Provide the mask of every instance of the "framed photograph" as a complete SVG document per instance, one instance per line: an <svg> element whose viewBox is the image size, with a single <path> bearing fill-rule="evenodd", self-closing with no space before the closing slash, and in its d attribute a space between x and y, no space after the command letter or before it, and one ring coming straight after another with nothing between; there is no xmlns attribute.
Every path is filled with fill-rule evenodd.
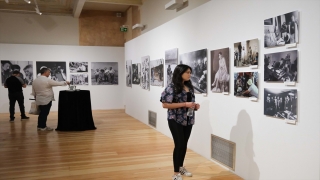
<svg viewBox="0 0 320 180"><path fill-rule="evenodd" d="M274 47L281 46L289 44L298 43L299 41L300 20L299 13L298 11L294 11L286 14L281 15L264 20L264 47Z"/></svg>
<svg viewBox="0 0 320 180"><path fill-rule="evenodd" d="M51 71L51 73L49 77L50 78L56 81L66 81L67 79L66 62L60 62L42 61L36 61L36 68L37 76L41 76L40 70L45 67L50 69Z"/></svg>
<svg viewBox="0 0 320 180"><path fill-rule="evenodd" d="M32 85L33 79L33 62L31 61L17 61L5 60L1 60L1 82L3 86L7 78L11 76L12 72L16 70L20 72L20 78L22 78L27 85Z"/></svg>
<svg viewBox="0 0 320 180"><path fill-rule="evenodd" d="M291 51L287 51L268 54L265 54L264 59L264 81L277 82L277 81L284 82L297 82L298 76L298 52L297 50L293 50Z"/></svg>
<svg viewBox="0 0 320 180"><path fill-rule="evenodd" d="M172 82L172 80L173 72L178 63L178 48L173 48L175 49L172 49L165 51L165 76L166 78L165 83L166 81L165 86L166 86Z"/></svg>
<svg viewBox="0 0 320 180"><path fill-rule="evenodd" d="M118 62L91 62L91 85L118 85Z"/></svg>
<svg viewBox="0 0 320 180"><path fill-rule="evenodd" d="M297 101L298 103L297 89L282 89L268 88L264 88L264 115L280 118L292 120L297 120Z"/></svg>
<svg viewBox="0 0 320 180"><path fill-rule="evenodd" d="M221 92L229 92L230 70L229 72L229 48L223 48L225 49L220 49L211 51L211 91L214 92L220 93Z"/></svg>
<svg viewBox="0 0 320 180"><path fill-rule="evenodd" d="M203 49L201 50L195 51L179 55L179 64L184 64L189 65L192 69L191 81L193 85L195 92L199 94L203 93L207 93L207 62L208 64L207 55L207 49Z"/></svg>
<svg viewBox="0 0 320 180"><path fill-rule="evenodd" d="M70 84L73 85L88 85L88 74L71 74L70 77Z"/></svg>
<svg viewBox="0 0 320 180"><path fill-rule="evenodd" d="M164 72L162 71L164 71L163 64L164 60L163 59L160 59L156 60L150 61L151 79L151 85L154 86L163 86L164 80L164 75L163 77Z"/></svg>
<svg viewBox="0 0 320 180"><path fill-rule="evenodd" d="M234 43L234 66L237 67L246 67L252 65L258 65L259 49L259 40L257 39L252 39L254 40L249 40L241 42Z"/></svg>
<svg viewBox="0 0 320 180"><path fill-rule="evenodd" d="M258 72L235 72L234 75L234 96L243 97L253 97L258 98L259 92L258 87L258 79L259 77Z"/></svg>
<svg viewBox="0 0 320 180"><path fill-rule="evenodd" d="M69 65L70 73L76 73L83 72L87 73L88 71L88 62L69 62Z"/></svg>
<svg viewBox="0 0 320 180"><path fill-rule="evenodd" d="M142 89L144 89L149 90L150 88L150 76L149 72L150 64L150 58L149 56L145 56L141 58L142 64L141 62L142 67L141 72L142 73L141 80L141 85Z"/></svg>
<svg viewBox="0 0 320 180"><path fill-rule="evenodd" d="M132 60L127 60L126 63L126 86L128 87L132 87Z"/></svg>
<svg viewBox="0 0 320 180"><path fill-rule="evenodd" d="M132 84L138 85L140 84L141 74L141 63L135 63L137 64L132 64Z"/></svg>

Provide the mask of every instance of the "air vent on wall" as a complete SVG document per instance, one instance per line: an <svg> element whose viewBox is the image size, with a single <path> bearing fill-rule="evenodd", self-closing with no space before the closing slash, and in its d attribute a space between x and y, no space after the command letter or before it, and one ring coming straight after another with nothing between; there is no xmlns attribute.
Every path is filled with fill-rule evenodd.
<svg viewBox="0 0 320 180"><path fill-rule="evenodd" d="M157 120L157 113L156 113L152 111L148 111L148 121L149 125L154 126L152 127L156 128Z"/></svg>
<svg viewBox="0 0 320 180"><path fill-rule="evenodd" d="M116 17L122 17L122 13L116 13Z"/></svg>
<svg viewBox="0 0 320 180"><path fill-rule="evenodd" d="M233 170L235 170L235 165L236 149L236 145L235 143L222 138L214 135L211 135L211 158L219 162Z"/></svg>

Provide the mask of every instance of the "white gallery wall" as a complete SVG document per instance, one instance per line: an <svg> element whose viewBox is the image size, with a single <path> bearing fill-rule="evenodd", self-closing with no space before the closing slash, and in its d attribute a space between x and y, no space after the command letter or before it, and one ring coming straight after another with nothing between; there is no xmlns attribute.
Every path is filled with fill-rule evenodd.
<svg viewBox="0 0 320 180"><path fill-rule="evenodd" d="M236 143L236 162L235 173L245 179L256 180L260 179L267 180L275 179L282 180L319 180L319 142L320 120L319 122L320 98L319 90L320 44L320 0L280 0L276 1L262 0L215 0L206 3L126 43L125 48L125 60L132 60L132 63L141 63L141 57L149 55L151 60L165 58L165 51L174 48L178 48L180 54L207 48L208 52L209 68L210 66L210 50L230 47L230 70L232 78L230 80L230 95L209 92L207 97L196 95L196 101L201 104L201 108L196 114L196 120L189 143L190 148L210 160L210 143L211 133ZM246 98L238 98L233 95L233 73L240 71L249 71L251 68L233 68L233 43L248 40L259 38L259 66L257 70L259 74L259 100L255 102L250 101ZM166 110L162 108L160 101L160 95L164 87L151 86L150 91L144 90L138 85L132 85L132 87L125 87L125 97L126 113L146 124L148 120L148 109L157 113L157 130L166 135L171 137L166 118ZM264 49L264 20L273 17L293 11L300 11L300 41L296 48L288 49L283 47ZM298 83L293 87L287 87L282 83L268 83L264 82L263 54L298 49L299 59L298 67L299 71ZM265 116L264 112L263 89L268 87L281 88L296 88L298 92L298 120L296 125L286 124L284 120Z"/></svg>
<svg viewBox="0 0 320 180"><path fill-rule="evenodd" d="M11 44L0 44L0 60L23 61L33 61L33 74L35 79L36 71L36 61L63 61L67 62L67 80L70 80L69 63L71 61L79 61L88 62L89 86L83 86L77 85L77 89L86 90L90 90L91 98L91 105L93 110L104 109L124 109L124 99L123 94L125 83L126 82L121 80L125 78L124 65L124 47L105 47L83 46L46 45L33 45ZM118 76L119 85L91 85L91 62L118 62ZM0 87L0 113L9 113L9 107L8 90L1 86ZM56 112L58 109L59 90L68 90L68 86L60 86L58 87L54 87L55 101L53 103L51 110ZM25 108L27 112L29 111L31 102L28 98L33 98L30 94L32 91L32 86L27 86L23 91L25 99ZM16 102L16 117L20 115L18 104Z"/></svg>

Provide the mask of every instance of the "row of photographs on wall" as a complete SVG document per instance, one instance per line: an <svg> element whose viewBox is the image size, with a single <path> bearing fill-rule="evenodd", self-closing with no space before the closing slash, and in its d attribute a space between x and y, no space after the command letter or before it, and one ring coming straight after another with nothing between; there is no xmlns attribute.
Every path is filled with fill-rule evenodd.
<svg viewBox="0 0 320 180"><path fill-rule="evenodd" d="M73 85L89 85L90 80L92 85L118 85L118 62L91 62L91 79L88 73L88 62L69 62L70 82ZM27 85L32 85L33 79L36 78L33 74L33 61L17 61L1 60L1 80L2 86L6 79L11 76L11 73L16 70L20 72L20 77L24 80ZM51 73L49 77L50 78L56 81L67 81L67 69L66 62L65 62L36 61L36 76L41 76L40 72L41 68L46 67L51 69Z"/></svg>

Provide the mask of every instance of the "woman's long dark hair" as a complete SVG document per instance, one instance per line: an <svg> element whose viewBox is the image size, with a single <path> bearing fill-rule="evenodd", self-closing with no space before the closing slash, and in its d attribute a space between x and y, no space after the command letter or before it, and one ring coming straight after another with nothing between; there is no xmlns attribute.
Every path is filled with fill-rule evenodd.
<svg viewBox="0 0 320 180"><path fill-rule="evenodd" d="M178 64L174 70L172 79L172 83L174 84L175 89L174 89L176 94L177 94L181 93L185 85L190 89L193 91L194 89L191 80L187 81L184 81L184 85L183 83L182 74L186 72L189 68L190 69L192 73L192 68L190 66L183 64Z"/></svg>

